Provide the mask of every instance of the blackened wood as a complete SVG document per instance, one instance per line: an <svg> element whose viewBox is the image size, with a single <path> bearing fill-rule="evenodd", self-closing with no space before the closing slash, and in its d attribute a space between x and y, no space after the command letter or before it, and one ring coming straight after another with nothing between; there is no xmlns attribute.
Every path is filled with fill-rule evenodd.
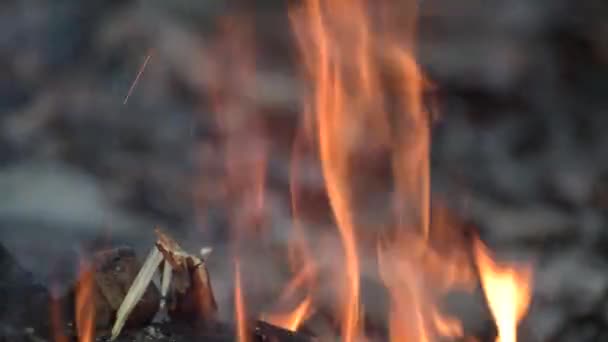
<svg viewBox="0 0 608 342"><path fill-rule="evenodd" d="M173 274L170 289L171 293L168 304L168 311L169 315L173 320L184 321L188 321L202 325L215 324L218 309L213 292L209 275L206 266L205 261L198 257L183 250L179 244L172 238L168 235L157 229L156 234L158 238L156 246L163 255L166 262L171 264Z"/></svg>
<svg viewBox="0 0 608 342"><path fill-rule="evenodd" d="M256 341L264 342L268 341L269 342L277 341L286 342L311 342L317 340L313 337L299 332L295 332L281 328L266 322L262 321L256 321L254 329L254 336Z"/></svg>

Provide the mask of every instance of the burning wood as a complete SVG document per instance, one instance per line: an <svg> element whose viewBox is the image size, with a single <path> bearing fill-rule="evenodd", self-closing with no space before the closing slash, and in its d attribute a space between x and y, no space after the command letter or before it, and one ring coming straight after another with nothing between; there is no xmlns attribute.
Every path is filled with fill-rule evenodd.
<svg viewBox="0 0 608 342"><path fill-rule="evenodd" d="M156 246L165 258L163 284L163 297L169 295L172 299L168 308L169 315L173 317L178 317L182 319L194 320L202 322L210 322L215 320L217 309L217 305L214 297L208 272L203 259L212 251L209 249L203 249L200 258L186 252L171 238L157 229L158 240ZM169 287L170 282L173 286Z"/></svg>
<svg viewBox="0 0 608 342"><path fill-rule="evenodd" d="M254 333L256 340L261 341L286 341L301 342L314 341L315 339L305 334L292 331L284 329L262 321L257 321L254 329Z"/></svg>
<svg viewBox="0 0 608 342"><path fill-rule="evenodd" d="M183 320L196 321L207 323L215 321L217 307L204 261L200 258L184 251L177 242L159 230L156 231L158 239L121 303L112 330L112 341L118 336L128 319L130 320L134 309L151 286L152 278L163 263L163 270L161 284L161 300L157 301L156 309L160 309L163 314L167 312L170 317ZM206 253L203 257L207 256L210 251L205 249Z"/></svg>

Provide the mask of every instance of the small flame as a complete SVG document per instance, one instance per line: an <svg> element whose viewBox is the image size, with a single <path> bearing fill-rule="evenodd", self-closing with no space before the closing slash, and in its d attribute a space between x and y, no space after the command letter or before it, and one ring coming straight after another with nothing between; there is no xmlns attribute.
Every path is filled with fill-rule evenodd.
<svg viewBox="0 0 608 342"><path fill-rule="evenodd" d="M480 275L481 281L488 304L496 323L498 332L497 342L517 342L517 325L526 313L530 302L531 294L532 270L529 265L518 266L520 267L500 265L493 259L489 250L480 240L476 240L474 247L475 255Z"/></svg>
<svg viewBox="0 0 608 342"><path fill-rule="evenodd" d="M78 283L76 287L75 304L75 315L78 339L79 342L91 342L95 340L95 293L94 276L92 268L88 262L81 261L79 269L80 269L80 274Z"/></svg>
<svg viewBox="0 0 608 342"><path fill-rule="evenodd" d="M424 342L433 341L440 337L461 338L464 333L461 322L456 318L443 314L435 301L451 289L468 289L473 279L472 274L466 260L466 254L453 251L449 254L443 255L427 244L424 236L411 234L394 237L390 241L379 244L378 251L379 270L383 281L389 292L391 301L389 326L390 330L390 341L395 342L404 341L417 341ZM458 240L453 238L454 245L458 246Z"/></svg>
<svg viewBox="0 0 608 342"><path fill-rule="evenodd" d="M311 296L307 296L294 310L288 313L282 314L272 314L264 316L264 320L270 323L288 330L292 331L296 331L303 322L305 320L309 317L312 312L312 300Z"/></svg>
<svg viewBox="0 0 608 342"><path fill-rule="evenodd" d="M316 270L315 266L312 262L310 256L303 254L305 263L287 285L278 300L279 305L290 302L291 299L296 296L298 290L306 286L308 293L305 298L291 312L281 313L263 314L261 319L267 322L291 331L296 331L301 324L312 315L314 311L312 297L313 280L316 275ZM301 240L294 240L298 242L291 250L293 255L304 252L301 242ZM295 255L292 259L296 259Z"/></svg>
<svg viewBox="0 0 608 342"><path fill-rule="evenodd" d="M242 290L241 281L240 263L237 260L235 263L235 290L234 294L235 302L235 318L237 326L237 341L242 342L249 342L249 337L248 333L245 306Z"/></svg>
<svg viewBox="0 0 608 342"><path fill-rule="evenodd" d="M57 286L53 285L50 290L51 294L50 303L51 327L51 331L53 336L53 342L68 342L67 336L65 335L64 328L64 320L62 310L61 303L59 299L59 292Z"/></svg>

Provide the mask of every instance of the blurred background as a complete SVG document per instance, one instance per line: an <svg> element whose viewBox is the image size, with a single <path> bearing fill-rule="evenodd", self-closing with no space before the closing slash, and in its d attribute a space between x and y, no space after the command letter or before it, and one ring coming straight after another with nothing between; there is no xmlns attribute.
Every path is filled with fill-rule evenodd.
<svg viewBox="0 0 608 342"><path fill-rule="evenodd" d="M59 274L71 275L84 242L133 245L144 254L154 240L153 228L160 225L193 250L212 245L217 251L210 267L220 307L230 297L224 247L230 239L230 225L238 215L240 224L267 230L272 241L283 241L290 221L289 186L289 157L298 122L300 85L296 77L296 53L286 14L287 1L99 0L5 0L0 5L0 239L7 248L43 282ZM601 0L577 2L563 0L523 1L422 0L418 36L419 62L433 84L427 95L438 118L433 129L432 163L433 191L447 198L459 217L478 226L483 238L496 250L534 256L536 272L532 325L543 341L571 335L575 341L599 341L608 331L608 130L608 3ZM225 187L226 173L233 171L248 190L258 176L264 179L264 220L256 210L255 191L236 200ZM302 181L310 190L310 204L325 206L319 172L314 170ZM231 108L244 114L221 119L217 108ZM228 172L224 161L229 152L236 162ZM226 145L227 132L239 138Z"/></svg>

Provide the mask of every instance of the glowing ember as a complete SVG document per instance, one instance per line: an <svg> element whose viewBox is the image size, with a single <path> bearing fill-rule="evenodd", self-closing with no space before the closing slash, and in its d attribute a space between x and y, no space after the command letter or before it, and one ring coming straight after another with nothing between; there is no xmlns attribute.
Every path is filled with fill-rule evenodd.
<svg viewBox="0 0 608 342"><path fill-rule="evenodd" d="M91 267L88 263L83 261L80 265L80 274L79 281L76 288L75 305L75 315L78 339L79 342L91 342L95 340L95 301L94 288L95 290L93 271Z"/></svg>
<svg viewBox="0 0 608 342"><path fill-rule="evenodd" d="M477 240L475 244L475 254L484 291L488 304L496 322L498 330L497 342L517 342L517 325L526 312L530 301L531 293L532 272L531 267L527 266L518 267L499 265L493 260L489 251L481 241Z"/></svg>

